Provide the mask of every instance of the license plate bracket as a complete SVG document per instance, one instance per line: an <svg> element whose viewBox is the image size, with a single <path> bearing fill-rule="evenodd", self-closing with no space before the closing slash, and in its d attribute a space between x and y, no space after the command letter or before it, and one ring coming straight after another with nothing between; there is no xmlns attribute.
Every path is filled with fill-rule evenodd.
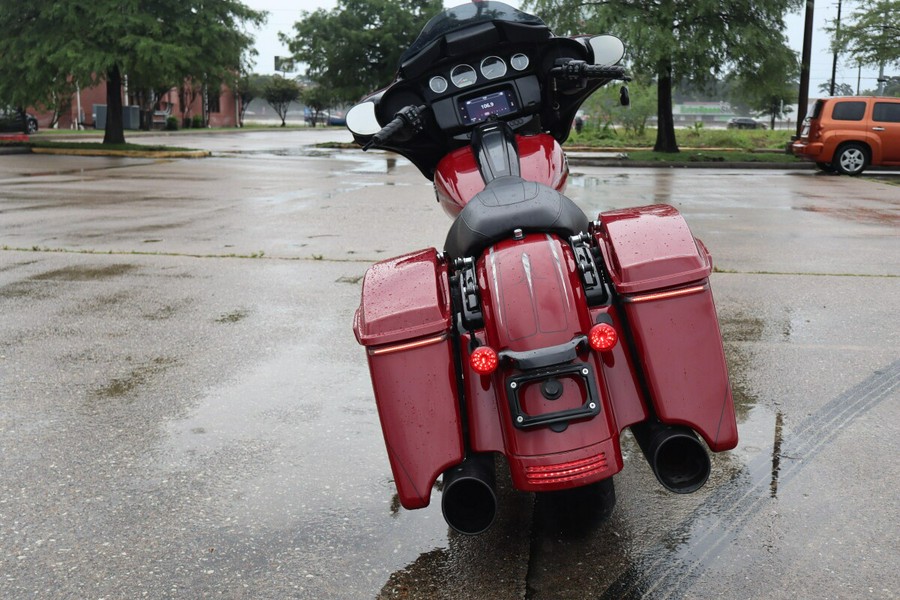
<svg viewBox="0 0 900 600"><path fill-rule="evenodd" d="M600 413L600 399L593 367L588 362L555 366L550 368L525 372L508 378L505 385L513 424L517 429L526 429L542 426L568 422L574 420L594 417ZM532 383L560 376L573 376L581 379L584 384L586 392L586 398L580 407L537 415L530 415L523 410L520 398L520 392L526 384Z"/></svg>

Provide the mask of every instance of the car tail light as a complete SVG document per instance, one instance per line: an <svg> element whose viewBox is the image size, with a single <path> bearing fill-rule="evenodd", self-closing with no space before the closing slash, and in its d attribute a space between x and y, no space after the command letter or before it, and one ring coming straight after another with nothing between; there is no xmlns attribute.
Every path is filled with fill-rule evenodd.
<svg viewBox="0 0 900 600"><path fill-rule="evenodd" d="M600 323L592 327L588 335L588 340L591 347L597 351L606 351L611 349L616 345L618 337L616 330L610 325L606 323Z"/></svg>
<svg viewBox="0 0 900 600"><path fill-rule="evenodd" d="M499 365L499 359L497 353L491 348L487 346L480 346L474 350L470 356L469 361L471 368L477 373L481 375L489 375L493 373Z"/></svg>

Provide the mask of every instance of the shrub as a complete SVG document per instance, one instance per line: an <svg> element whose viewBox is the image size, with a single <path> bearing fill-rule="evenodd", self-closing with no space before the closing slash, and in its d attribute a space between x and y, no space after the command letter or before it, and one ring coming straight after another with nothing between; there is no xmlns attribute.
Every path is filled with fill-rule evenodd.
<svg viewBox="0 0 900 600"><path fill-rule="evenodd" d="M178 120L175 116L171 116L166 119L165 129L168 131L173 131L178 130Z"/></svg>
<svg viewBox="0 0 900 600"><path fill-rule="evenodd" d="M203 128L204 126L203 117L200 115L194 115L192 121L192 128Z"/></svg>

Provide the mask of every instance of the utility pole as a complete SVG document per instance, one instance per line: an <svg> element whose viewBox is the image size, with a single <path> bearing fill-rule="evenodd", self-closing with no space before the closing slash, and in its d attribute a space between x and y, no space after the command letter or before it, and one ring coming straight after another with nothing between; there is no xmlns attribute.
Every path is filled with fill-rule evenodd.
<svg viewBox="0 0 900 600"><path fill-rule="evenodd" d="M834 39L835 43L831 76L829 95L834 97L835 88L836 84L835 80L836 76L836 67L838 59L838 47L841 42L840 37L841 9L842 1L838 0L837 9L837 13L835 35Z"/></svg>
<svg viewBox="0 0 900 600"><path fill-rule="evenodd" d="M879 66L878 85L877 96L883 96L884 94L885 84L887 80L884 75L885 60L882 58ZM889 16L886 10L884 15L884 19L882 22L882 37L886 37L886 25L889 21Z"/></svg>
<svg viewBox="0 0 900 600"><path fill-rule="evenodd" d="M806 117L809 98L809 86L812 38L813 28L814 0L806 0L806 6L804 36L801 65L800 85L798 107L798 117L796 131L796 137L799 138L803 123Z"/></svg>

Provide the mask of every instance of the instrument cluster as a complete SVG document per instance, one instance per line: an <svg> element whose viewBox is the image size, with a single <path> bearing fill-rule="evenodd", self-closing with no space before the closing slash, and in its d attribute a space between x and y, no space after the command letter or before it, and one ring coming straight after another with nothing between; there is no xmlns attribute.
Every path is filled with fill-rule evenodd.
<svg viewBox="0 0 900 600"><path fill-rule="evenodd" d="M436 94L442 94L453 88L460 90L464 89L477 83L480 78L485 81L495 80L506 76L510 67L514 71L521 72L528 68L530 60L526 54L517 53L505 60L499 56L494 55L483 58L477 65L477 69L472 64L464 63L456 65L447 73L432 76L428 83L430 90Z"/></svg>

